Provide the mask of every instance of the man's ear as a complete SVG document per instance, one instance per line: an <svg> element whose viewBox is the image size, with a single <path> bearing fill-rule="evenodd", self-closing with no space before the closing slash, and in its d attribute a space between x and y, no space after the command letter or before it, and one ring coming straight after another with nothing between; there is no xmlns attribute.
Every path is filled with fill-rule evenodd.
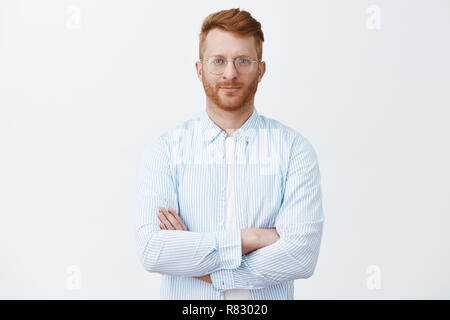
<svg viewBox="0 0 450 320"><path fill-rule="evenodd" d="M261 81L263 76L265 73L266 68L266 64L265 61L262 61L260 64L259 74L258 78L258 82L260 82Z"/></svg>
<svg viewBox="0 0 450 320"><path fill-rule="evenodd" d="M200 81L202 80L202 66L201 62L197 61L196 62L195 64L197 76Z"/></svg>

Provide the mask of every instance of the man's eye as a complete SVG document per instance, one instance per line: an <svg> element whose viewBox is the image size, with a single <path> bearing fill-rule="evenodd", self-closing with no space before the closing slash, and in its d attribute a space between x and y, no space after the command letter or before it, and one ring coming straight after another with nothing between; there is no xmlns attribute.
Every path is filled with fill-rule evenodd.
<svg viewBox="0 0 450 320"><path fill-rule="evenodd" d="M222 59L218 58L217 58L213 60L213 63L216 64L220 64L224 61Z"/></svg>
<svg viewBox="0 0 450 320"><path fill-rule="evenodd" d="M241 64L248 64L249 62L249 60L244 58L241 58L237 61Z"/></svg>

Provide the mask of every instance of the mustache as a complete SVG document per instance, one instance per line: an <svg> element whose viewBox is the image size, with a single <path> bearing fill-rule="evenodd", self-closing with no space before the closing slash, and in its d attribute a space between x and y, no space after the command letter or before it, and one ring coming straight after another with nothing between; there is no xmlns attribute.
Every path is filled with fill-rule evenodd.
<svg viewBox="0 0 450 320"><path fill-rule="evenodd" d="M243 85L239 83L222 83L217 85L218 89L220 87L242 87Z"/></svg>

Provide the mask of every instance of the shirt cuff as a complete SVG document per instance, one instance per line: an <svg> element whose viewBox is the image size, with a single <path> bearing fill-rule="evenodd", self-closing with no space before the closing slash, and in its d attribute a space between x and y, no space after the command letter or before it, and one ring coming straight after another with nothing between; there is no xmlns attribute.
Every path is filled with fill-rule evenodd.
<svg viewBox="0 0 450 320"><path fill-rule="evenodd" d="M234 288L234 278L233 274L234 270L230 269L223 269L211 273L210 276L212 284L216 289L221 290L229 290Z"/></svg>
<svg viewBox="0 0 450 320"><path fill-rule="evenodd" d="M231 230L222 230L216 232L216 243L218 250L220 264L223 269L234 269L239 267L241 263L242 255L242 251L241 242L242 244L241 229L233 229Z"/></svg>
<svg viewBox="0 0 450 320"><path fill-rule="evenodd" d="M257 286L253 284L254 283L250 280L254 278L256 274L254 270L251 270L250 266L248 264L246 255L242 257L242 262L241 266L237 269L233 270L233 288L238 289L257 289L262 288L261 286Z"/></svg>
<svg viewBox="0 0 450 320"><path fill-rule="evenodd" d="M216 289L221 290L244 289L255 289L262 288L261 286L259 287L255 286L250 279L254 278L254 273L251 272L249 267L245 256L242 257L242 262L239 268L226 270L224 269L213 272L210 275L211 280L212 284Z"/></svg>

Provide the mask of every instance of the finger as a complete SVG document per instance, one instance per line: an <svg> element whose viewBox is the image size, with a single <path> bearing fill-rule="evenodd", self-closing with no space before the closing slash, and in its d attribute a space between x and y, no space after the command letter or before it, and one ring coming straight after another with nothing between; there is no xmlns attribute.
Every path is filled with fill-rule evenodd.
<svg viewBox="0 0 450 320"><path fill-rule="evenodd" d="M177 219L181 226L182 226L183 230L187 231L187 227L185 225L183 221L178 215L175 210L174 210L171 208L169 208L168 211L170 213L176 218L174 219Z"/></svg>
<svg viewBox="0 0 450 320"><path fill-rule="evenodd" d="M176 230L183 230L183 228L176 218L175 217L164 209L165 217L169 220L173 227L175 227Z"/></svg>
<svg viewBox="0 0 450 320"><path fill-rule="evenodd" d="M169 213L168 211L164 209L164 212L166 217L172 225L173 226L174 226L176 230L184 230L182 223L177 219L175 218L176 214Z"/></svg>
<svg viewBox="0 0 450 320"><path fill-rule="evenodd" d="M161 222L161 229L165 230L169 230L172 229L170 225L170 222L167 221L167 219L165 219L162 213L159 213L158 217ZM167 226L166 224L167 222Z"/></svg>
<svg viewBox="0 0 450 320"><path fill-rule="evenodd" d="M158 214L158 217L161 222L165 225L167 231L168 230L173 230L175 229L167 218L165 212L161 210Z"/></svg>
<svg viewBox="0 0 450 320"><path fill-rule="evenodd" d="M176 228L171 222L168 218L168 212L163 208L160 213L161 221L163 221L164 224L167 230L176 230Z"/></svg>

